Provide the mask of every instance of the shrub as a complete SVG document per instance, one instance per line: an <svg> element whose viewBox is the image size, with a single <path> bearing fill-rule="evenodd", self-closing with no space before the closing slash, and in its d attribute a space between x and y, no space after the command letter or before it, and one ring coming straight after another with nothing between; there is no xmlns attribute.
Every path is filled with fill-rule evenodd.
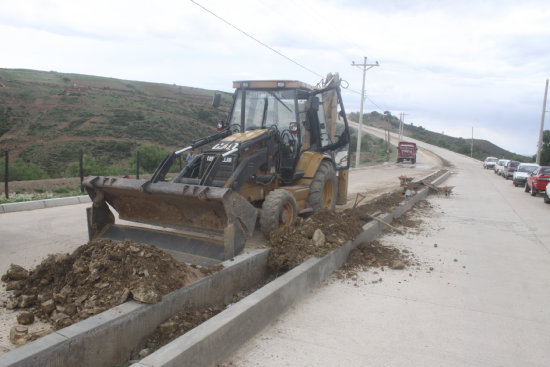
<svg viewBox="0 0 550 367"><path fill-rule="evenodd" d="M144 145L137 148L132 152L131 165L132 168L135 172L136 166L136 157L138 151L140 155L140 171L150 173L154 171L169 152L167 149L158 146L152 145Z"/></svg>
<svg viewBox="0 0 550 367"><path fill-rule="evenodd" d="M9 180L12 181L35 180L49 178L46 172L39 166L33 163L28 163L21 159L18 159L14 162L9 164ZM0 162L1 169L0 170L0 180L3 181L5 180L5 162L3 158Z"/></svg>

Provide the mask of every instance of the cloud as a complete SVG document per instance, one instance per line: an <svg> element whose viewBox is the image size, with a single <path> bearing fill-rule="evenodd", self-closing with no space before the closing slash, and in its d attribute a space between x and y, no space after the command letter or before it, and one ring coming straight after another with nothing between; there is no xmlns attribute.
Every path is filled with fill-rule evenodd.
<svg viewBox="0 0 550 367"><path fill-rule="evenodd" d="M387 1L313 0L293 1L242 0L235 2L216 0L194 0L218 16L217 17L190 1L167 0L162 2L97 0L92 2L57 0L0 2L0 32L10 36L3 39L3 54L0 67L25 68L89 74L127 79L169 83L230 91L232 80L270 78L299 79L314 85L326 72L338 72L350 85L344 95L347 111L359 111L362 72L350 62L360 63L366 55L369 62L380 61L380 66L367 71L365 110L406 111L410 119L428 124L438 130L467 133L473 125L486 140L497 139L505 148L522 152L534 151L532 142L537 140L544 81L549 75L550 55L545 48L550 40L547 20L550 16L550 4L543 0L509 1L487 1L391 0ZM282 57L245 35L241 31L268 45L292 60Z"/></svg>

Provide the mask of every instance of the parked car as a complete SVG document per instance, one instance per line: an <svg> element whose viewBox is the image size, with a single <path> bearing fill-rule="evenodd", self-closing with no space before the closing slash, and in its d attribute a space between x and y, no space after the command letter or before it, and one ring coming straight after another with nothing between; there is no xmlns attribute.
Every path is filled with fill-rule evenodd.
<svg viewBox="0 0 550 367"><path fill-rule="evenodd" d="M533 171L539 167L539 165L534 163L520 163L517 169L513 174L512 178L512 182L516 187L520 186L524 187L528 177Z"/></svg>
<svg viewBox="0 0 550 367"><path fill-rule="evenodd" d="M550 180L550 166L541 166L528 176L525 187L525 193L530 191L532 196L536 196L540 192L545 191L547 185Z"/></svg>
<svg viewBox="0 0 550 367"><path fill-rule="evenodd" d="M495 173L500 176L501 176L503 171L504 167L510 160L500 159L495 166Z"/></svg>
<svg viewBox="0 0 550 367"><path fill-rule="evenodd" d="M503 178L508 179L512 177L514 172L516 171L518 166L519 166L520 162L516 161L509 161L504 167L502 173L502 177L505 177Z"/></svg>
<svg viewBox="0 0 550 367"><path fill-rule="evenodd" d="M546 185L546 188L544 194L544 202L548 204L550 204L550 185Z"/></svg>
<svg viewBox="0 0 550 367"><path fill-rule="evenodd" d="M483 168L486 169L493 169L497 161L498 163L498 158L494 157L488 157L484 160L483 164Z"/></svg>
<svg viewBox="0 0 550 367"><path fill-rule="evenodd" d="M500 159L495 163L495 164L493 168L495 174L497 173L498 169L504 160Z"/></svg>

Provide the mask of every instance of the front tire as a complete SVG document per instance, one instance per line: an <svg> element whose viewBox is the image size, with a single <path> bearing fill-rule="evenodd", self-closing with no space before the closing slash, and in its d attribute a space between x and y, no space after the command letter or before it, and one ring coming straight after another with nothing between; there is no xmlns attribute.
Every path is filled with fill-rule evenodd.
<svg viewBox="0 0 550 367"><path fill-rule="evenodd" d="M282 189L276 189L269 193L266 197L262 206L262 210L260 214L260 227L263 234L268 239L271 232L277 229L289 226L296 220L297 214L297 205L294 196L286 190Z"/></svg>
<svg viewBox="0 0 550 367"><path fill-rule="evenodd" d="M530 190L529 187L527 182L526 181L524 190L527 194Z"/></svg>
<svg viewBox="0 0 550 367"><path fill-rule="evenodd" d="M531 189L531 196L533 196L533 197L537 195L537 191L534 186L534 184Z"/></svg>
<svg viewBox="0 0 550 367"><path fill-rule="evenodd" d="M322 209L334 210L335 208L337 191L337 179L335 169L331 163L327 161L323 161L320 165L314 177L310 187L310 192L308 198L308 203L313 209L315 211Z"/></svg>

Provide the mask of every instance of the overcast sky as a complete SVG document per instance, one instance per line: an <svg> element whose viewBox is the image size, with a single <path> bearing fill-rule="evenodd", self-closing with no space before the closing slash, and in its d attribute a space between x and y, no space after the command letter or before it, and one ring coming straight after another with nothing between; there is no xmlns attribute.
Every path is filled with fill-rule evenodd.
<svg viewBox="0 0 550 367"><path fill-rule="evenodd" d="M365 112L390 110L395 117L406 112L405 120L448 135L470 138L473 126L475 138L487 139L504 148L522 154L535 154L541 120L545 81L550 75L550 2L546 0L499 1L467 0L455 1L433 0L402 1L340 0L218 0L131 1L26 0L0 2L0 68L21 68L93 75L222 90L232 92L232 80L253 79L296 79L315 85L327 72L339 72L350 88L343 95L347 112L359 110L362 73L352 62L361 63L366 55L368 63L380 62L380 66L367 70ZM248 37L219 18L221 18L294 61L290 61Z"/></svg>

